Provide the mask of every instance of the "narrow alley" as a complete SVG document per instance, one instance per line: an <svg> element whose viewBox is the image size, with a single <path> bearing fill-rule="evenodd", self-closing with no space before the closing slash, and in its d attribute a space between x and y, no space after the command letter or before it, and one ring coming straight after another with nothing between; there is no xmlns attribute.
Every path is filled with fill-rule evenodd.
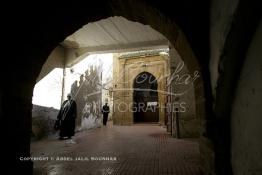
<svg viewBox="0 0 262 175"><path fill-rule="evenodd" d="M108 126L77 133L73 140L59 140L56 138L45 139L40 141L35 141L31 143L31 157L36 158L44 157L50 160L34 160L34 175L45 174L52 175L56 174L71 175L71 174L78 175L82 174L89 175L124 175L122 174L137 175L195 175L200 174L199 169L199 154L198 143L196 139L179 139L173 138L166 133L166 129L161 126L155 125L148 125L113 126L110 122Z"/></svg>

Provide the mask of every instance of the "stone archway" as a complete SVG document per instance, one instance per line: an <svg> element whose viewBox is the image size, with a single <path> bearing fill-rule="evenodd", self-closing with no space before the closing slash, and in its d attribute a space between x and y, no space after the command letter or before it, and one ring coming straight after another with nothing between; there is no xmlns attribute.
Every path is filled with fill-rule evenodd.
<svg viewBox="0 0 262 175"><path fill-rule="evenodd" d="M123 2L118 0L112 1L98 1L92 6L81 9L69 6L61 9L50 9L49 6L45 10L49 12L51 16L47 16L36 11L34 16L39 17L38 21L27 19L22 26L27 26L19 31L24 33L21 39L25 43L19 48L21 54L15 65L16 72L20 72L18 80L17 74L10 74L8 78L10 83L8 88L3 87L5 94L1 94L2 98L5 103L1 112L8 117L5 122L10 125L15 124L11 127L17 128L13 132L8 135L10 137L9 142L16 146L16 150L11 157L15 159L15 162L20 172L30 173L32 169L32 162L21 162L16 158L23 156L30 156L30 144L32 96L34 84L40 71L50 52L65 38L86 23L99 20L111 16L116 16L120 15L132 21L137 21L150 26L166 36L170 42L175 48L188 66L189 72L193 73L194 69L200 69L205 72L205 66L201 69L195 56L182 32L173 21L175 19L168 18L169 14L163 15L160 11L164 12L164 10L150 7L150 3L141 1L134 3L132 0ZM197 100L197 114L203 118L203 123L205 123L205 98L203 86L203 80L199 80L195 85L196 96ZM71 17L65 10L73 14ZM8 64L12 65L11 60ZM16 106L15 110L12 106ZM14 101L9 99L15 99ZM200 53L198 56L201 57Z"/></svg>

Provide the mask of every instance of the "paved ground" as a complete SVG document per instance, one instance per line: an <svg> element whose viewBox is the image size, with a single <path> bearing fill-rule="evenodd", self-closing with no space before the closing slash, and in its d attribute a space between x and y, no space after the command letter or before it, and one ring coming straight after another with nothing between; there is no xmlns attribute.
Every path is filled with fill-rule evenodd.
<svg viewBox="0 0 262 175"><path fill-rule="evenodd" d="M95 129L84 132L77 133L73 140L58 140L54 138L39 141L31 143L31 149L32 157L36 158L49 159L47 160L34 160L34 174L37 175L82 175L172 175L199 175L199 153L197 140L187 139L178 139L172 138L166 133L166 129L160 126L146 125L122 126L114 126L110 125L105 127Z"/></svg>

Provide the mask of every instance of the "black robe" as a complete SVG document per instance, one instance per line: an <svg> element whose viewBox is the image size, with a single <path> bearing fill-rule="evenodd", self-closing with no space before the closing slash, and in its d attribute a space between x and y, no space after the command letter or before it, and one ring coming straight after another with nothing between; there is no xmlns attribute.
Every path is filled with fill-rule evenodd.
<svg viewBox="0 0 262 175"><path fill-rule="evenodd" d="M104 105L102 108L103 118L103 124L106 125L108 118L108 114L110 113L110 109L109 106Z"/></svg>
<svg viewBox="0 0 262 175"><path fill-rule="evenodd" d="M57 119L61 121L60 133L60 137L69 137L74 136L75 132L75 122L77 114L76 103L74 100L70 100L70 103L68 103L69 101L67 100L65 101L64 101L58 114Z"/></svg>

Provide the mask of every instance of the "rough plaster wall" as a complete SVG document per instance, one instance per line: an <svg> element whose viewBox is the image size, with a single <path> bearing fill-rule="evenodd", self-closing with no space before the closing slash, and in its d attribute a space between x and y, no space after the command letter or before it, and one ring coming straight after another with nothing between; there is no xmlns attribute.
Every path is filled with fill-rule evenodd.
<svg viewBox="0 0 262 175"><path fill-rule="evenodd" d="M210 28L210 47L211 51L210 60L209 68L210 66L211 81L213 92L213 94L215 94L215 90L218 77L218 69L219 59L222 53L224 46L233 18L234 13L238 4L239 0L230 0L232 1L225 0L221 0L217 1L213 0L212 3L211 9Z"/></svg>
<svg viewBox="0 0 262 175"><path fill-rule="evenodd" d="M262 42L262 24L261 21L259 26L248 50L246 58L240 77L236 93L236 96L232 111L231 127L232 137L232 147L231 145L232 152L232 166L234 174L239 175L245 174L260 175L262 174L262 166L261 162L262 158L262 126L261 128L262 120L262 105L261 101L262 97L262 52L261 48Z"/></svg>
<svg viewBox="0 0 262 175"><path fill-rule="evenodd" d="M120 84L120 80L119 77L120 67L119 63L118 58L120 55L116 53L114 53L113 56L113 89L116 88L122 88L122 84ZM117 91L113 91L113 100L114 98L113 108L114 108L119 105L120 101L119 96L121 96L121 92ZM114 110L113 117L113 124L116 125L120 125L122 124L122 120L119 120L120 118L122 119L122 116Z"/></svg>
<svg viewBox="0 0 262 175"><path fill-rule="evenodd" d="M57 46L51 53L48 58L47 60L43 66L39 75L37 79L37 83L38 82L50 72L55 68L63 68L64 66L64 58L65 60L64 48L60 46Z"/></svg>
<svg viewBox="0 0 262 175"><path fill-rule="evenodd" d="M181 93L183 94L181 95L172 96L173 103L176 103L175 98L180 98L177 102L181 104L184 103L186 108L185 112L179 112L180 118L179 122L180 126L180 136L183 137L195 137L199 135L199 123L196 114L196 109L195 98L194 87L193 83L188 84L188 85L183 84L181 85L177 85L173 80L172 87L172 93L178 94ZM176 74L173 74L176 69L177 66L183 62L182 60L174 48L171 48L169 53L170 55L170 59L171 75L178 75L181 77L184 75L191 75L188 70L186 65L183 66L183 69ZM175 114L176 113L173 113L173 118ZM174 132L171 133L175 134ZM172 125L175 126L175 124Z"/></svg>
<svg viewBox="0 0 262 175"><path fill-rule="evenodd" d="M77 79L71 86L71 93L75 100L77 105L77 109L76 130L82 130L94 128L100 126L101 122L101 109L102 103L101 105L102 95L102 89L100 85L102 80L101 81L102 65L93 65L91 66L87 66L84 74L80 75L79 82Z"/></svg>
<svg viewBox="0 0 262 175"><path fill-rule="evenodd" d="M65 48L65 67L71 67L78 63L88 56L89 55L91 54L88 52L79 53L77 49L71 48Z"/></svg>
<svg viewBox="0 0 262 175"><path fill-rule="evenodd" d="M57 115L59 111L57 109L50 107L46 107L35 105L33 105L32 114L32 138L39 139L40 139L43 137L50 135L55 134L55 130L53 128Z"/></svg>
<svg viewBox="0 0 262 175"><path fill-rule="evenodd" d="M72 48L66 48L65 51L65 67L71 67L76 64L82 60L87 56L88 56L88 53L80 54L78 53L76 49Z"/></svg>
<svg viewBox="0 0 262 175"><path fill-rule="evenodd" d="M45 116L50 118L54 120L56 120L57 114L58 114L58 110L52 107L47 107L35 105L33 105L32 114L32 118L36 118L38 117Z"/></svg>
<svg viewBox="0 0 262 175"><path fill-rule="evenodd" d="M67 67L71 67L74 59L75 61L77 58L77 56L75 52L75 49L71 49L67 48L65 51L65 66Z"/></svg>

